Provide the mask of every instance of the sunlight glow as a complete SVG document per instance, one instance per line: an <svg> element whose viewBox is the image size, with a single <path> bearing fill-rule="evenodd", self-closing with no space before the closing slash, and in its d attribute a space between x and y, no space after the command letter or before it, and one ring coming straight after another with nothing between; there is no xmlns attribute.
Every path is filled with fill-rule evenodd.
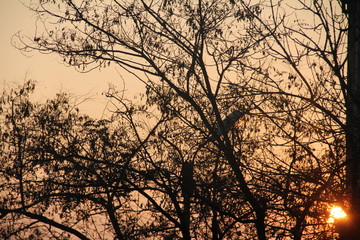
<svg viewBox="0 0 360 240"><path fill-rule="evenodd" d="M343 210L341 207L337 206L333 206L330 210L330 215L327 221L329 223L334 223L336 219L345 218L347 215Z"/></svg>

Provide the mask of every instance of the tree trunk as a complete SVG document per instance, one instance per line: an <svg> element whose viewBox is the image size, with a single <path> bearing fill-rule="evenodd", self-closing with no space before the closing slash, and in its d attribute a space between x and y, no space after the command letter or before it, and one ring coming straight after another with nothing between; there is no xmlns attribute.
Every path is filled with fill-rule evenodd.
<svg viewBox="0 0 360 240"><path fill-rule="evenodd" d="M360 11L360 2L356 0L343 0L345 10L348 14L349 27L348 32L348 84L346 104L347 110L347 127L346 131L347 151L347 177L348 189L350 200L350 205L349 220L336 227L340 234L340 239L345 240L350 239L354 239L354 236L360 236L360 229L358 225L360 221L360 38L360 19L359 15Z"/></svg>

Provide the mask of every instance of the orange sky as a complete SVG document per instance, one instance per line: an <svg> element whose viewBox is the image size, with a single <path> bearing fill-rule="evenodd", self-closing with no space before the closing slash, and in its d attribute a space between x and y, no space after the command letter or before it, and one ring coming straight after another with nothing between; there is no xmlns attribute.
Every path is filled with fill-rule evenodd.
<svg viewBox="0 0 360 240"><path fill-rule="evenodd" d="M87 96L93 99L81 105L80 108L82 112L98 118L102 117L103 110L106 106L106 100L102 94L108 87L109 82L116 85L123 90L123 83L119 75L120 69L111 68L93 71L89 73L78 73L75 69L64 66L61 61L61 58L54 54L46 55L35 52L33 52L27 57L11 45L11 36L17 32L21 31L32 36L35 28L35 15L24 7L19 0L0 0L0 31L1 35L0 42L0 52L3 53L0 59L0 89L14 83L22 83L26 77L38 81L36 96L43 100L53 96L60 91L64 91L72 93L75 98L83 98ZM132 84L127 83L125 88L129 97L137 87Z"/></svg>

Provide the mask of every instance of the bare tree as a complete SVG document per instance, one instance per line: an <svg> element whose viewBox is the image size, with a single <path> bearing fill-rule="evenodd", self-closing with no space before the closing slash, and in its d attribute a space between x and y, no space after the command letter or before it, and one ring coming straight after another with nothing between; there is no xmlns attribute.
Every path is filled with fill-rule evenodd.
<svg viewBox="0 0 360 240"><path fill-rule="evenodd" d="M119 238L149 238L154 237L191 239L299 239L303 238L332 239L333 229L327 222L327 208L332 204L347 204L344 190L345 140L345 117L347 87L344 67L346 63L346 20L337 1L260 1L256 2L236 1L71 1L59 3L44 1L28 6L39 15L39 32L32 37L17 34L17 46L24 51L37 50L48 53L56 53L63 57L65 63L84 71L115 64L131 74L146 85L143 103L134 104L122 98L113 90L107 94L117 106L111 124L121 123L121 131L127 133L114 142L88 143L92 154L78 151L78 140L72 149L73 153L59 152L52 141L47 146L46 153L68 161L74 166L80 165L82 180L87 183L94 177L101 190L96 186L80 185L75 178L69 178L70 184L79 184L76 189L65 186L69 194L68 205L78 198L72 193L80 190L88 202L100 206L97 213L109 220L103 227L111 229L112 236ZM74 222L72 208L68 208L68 220L58 222L65 226L60 230L85 238L100 238L80 230ZM106 150L110 160L98 162L94 170L86 165L95 162L103 146L115 146ZM228 128L226 117L237 110L245 115ZM103 125L93 120L98 138L102 139ZM40 215L52 220L53 224L39 219L35 220L54 227L55 219L45 212ZM88 136L73 123L70 129L82 136ZM90 214L90 209L78 204L77 210ZM115 177L117 181L103 180L104 176ZM16 212L20 218L29 217L23 212ZM22 176L17 187L21 194ZM3 207L1 211L4 215L10 209ZM31 214L35 210L27 208L26 213ZM66 174L77 173L70 168ZM129 143L133 151L126 150ZM121 139L128 139L124 146ZM117 149L118 143L125 148ZM39 164L46 161L41 157ZM114 173L115 168L122 174Z"/></svg>

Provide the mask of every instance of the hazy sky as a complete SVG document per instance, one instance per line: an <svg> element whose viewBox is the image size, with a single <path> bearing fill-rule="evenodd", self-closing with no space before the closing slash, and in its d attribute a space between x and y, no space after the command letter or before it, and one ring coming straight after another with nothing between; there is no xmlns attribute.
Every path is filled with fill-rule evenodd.
<svg viewBox="0 0 360 240"><path fill-rule="evenodd" d="M116 84L121 90L123 87L123 82L118 72L121 71L113 68L98 70L88 73L79 73L73 68L67 67L62 64L60 57L54 54L45 55L37 52L33 52L25 56L11 45L11 38L16 32L21 31L32 36L35 28L35 15L23 6L19 0L0 0L0 51L2 55L0 58L0 89L6 85L23 82L25 78L35 79L38 82L36 95L43 100L52 96L59 91L64 91L72 93L76 97L82 98L86 96L93 98L79 108L86 114L90 114L95 117L101 117L102 111L105 108L106 100L101 94L108 89L108 83ZM128 95L137 87L132 84L128 83L125 87L128 91Z"/></svg>

